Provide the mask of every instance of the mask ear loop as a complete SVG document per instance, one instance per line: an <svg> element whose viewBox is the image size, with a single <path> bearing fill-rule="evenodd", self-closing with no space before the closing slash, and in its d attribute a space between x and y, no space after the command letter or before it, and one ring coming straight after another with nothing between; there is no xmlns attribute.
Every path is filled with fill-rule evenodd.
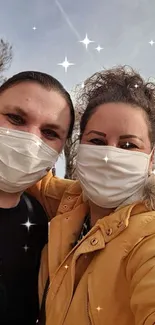
<svg viewBox="0 0 155 325"><path fill-rule="evenodd" d="M142 201L143 201L148 210L155 210L155 176L152 172L150 176L149 176L147 181L144 187L143 193L143 197Z"/></svg>
<svg viewBox="0 0 155 325"><path fill-rule="evenodd" d="M155 176L155 147L153 147L153 148L149 156L150 156L150 160L152 164L151 163L151 167L149 167L148 173L148 177L150 177L153 173Z"/></svg>
<svg viewBox="0 0 155 325"><path fill-rule="evenodd" d="M148 178L145 184L143 192L143 201L147 209L151 211L154 210L155 210L155 155L154 150L155 152L155 148L154 146L150 154L150 160L152 164L152 167L149 168L148 174Z"/></svg>

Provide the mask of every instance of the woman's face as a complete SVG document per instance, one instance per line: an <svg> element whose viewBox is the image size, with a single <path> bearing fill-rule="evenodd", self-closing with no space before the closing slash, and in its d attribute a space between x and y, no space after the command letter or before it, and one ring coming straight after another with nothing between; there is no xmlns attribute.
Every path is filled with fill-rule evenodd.
<svg viewBox="0 0 155 325"><path fill-rule="evenodd" d="M91 117L88 122L84 131L81 142L82 144L99 145L107 145L129 150L140 151L149 154L151 151L151 146L148 131L148 127L144 113L141 108L135 108L129 104L119 103L109 103L100 105Z"/></svg>

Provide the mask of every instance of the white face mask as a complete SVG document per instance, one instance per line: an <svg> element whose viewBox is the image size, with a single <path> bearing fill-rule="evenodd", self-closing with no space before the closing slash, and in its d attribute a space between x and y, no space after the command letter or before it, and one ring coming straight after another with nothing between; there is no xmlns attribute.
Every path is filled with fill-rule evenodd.
<svg viewBox="0 0 155 325"><path fill-rule="evenodd" d="M145 183L148 178L149 163L151 156L142 152L131 151L117 148L110 146L101 146L81 144L79 147L77 159L77 175L83 189L85 196L97 205L106 208L115 208L121 205L125 202L129 204L140 199L141 198Z"/></svg>
<svg viewBox="0 0 155 325"><path fill-rule="evenodd" d="M43 142L40 138L33 134L26 132L18 131L4 128L0 128L0 190L9 193L15 193L23 191L35 183L46 175L49 170L53 167L57 160L59 154L55 150L51 148Z"/></svg>

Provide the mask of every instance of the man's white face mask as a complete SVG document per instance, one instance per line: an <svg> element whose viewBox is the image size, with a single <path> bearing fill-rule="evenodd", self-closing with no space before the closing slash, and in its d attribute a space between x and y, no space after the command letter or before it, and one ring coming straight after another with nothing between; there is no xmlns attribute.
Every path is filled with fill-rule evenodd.
<svg viewBox="0 0 155 325"><path fill-rule="evenodd" d="M40 138L35 135L26 132L13 130L0 127L0 190L9 193L15 193L23 191L32 185L45 176L52 167L53 167L57 160L59 155L55 150L51 148L43 142Z"/></svg>
<svg viewBox="0 0 155 325"><path fill-rule="evenodd" d="M141 199L145 183L148 179L149 165L152 153L149 155L143 152L131 151L117 148L110 146L101 146L81 144L79 147L77 159L77 175L83 189L85 196L97 205L106 208L115 208L121 205L125 202L128 204Z"/></svg>

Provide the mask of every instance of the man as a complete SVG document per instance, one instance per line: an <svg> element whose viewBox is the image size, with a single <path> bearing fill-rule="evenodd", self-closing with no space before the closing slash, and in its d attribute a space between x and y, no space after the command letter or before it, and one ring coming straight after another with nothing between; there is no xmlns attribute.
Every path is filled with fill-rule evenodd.
<svg viewBox="0 0 155 325"><path fill-rule="evenodd" d="M55 163L58 158L59 154L62 150L66 140L71 135L74 122L74 112L72 102L69 95L58 81L54 78L46 74L39 72L28 71L17 74L5 82L0 88L0 324L32 325L36 323L38 316L38 274L41 251L47 241L48 231L48 224L47 217L43 209L37 200L25 192L26 189L45 176Z"/></svg>

